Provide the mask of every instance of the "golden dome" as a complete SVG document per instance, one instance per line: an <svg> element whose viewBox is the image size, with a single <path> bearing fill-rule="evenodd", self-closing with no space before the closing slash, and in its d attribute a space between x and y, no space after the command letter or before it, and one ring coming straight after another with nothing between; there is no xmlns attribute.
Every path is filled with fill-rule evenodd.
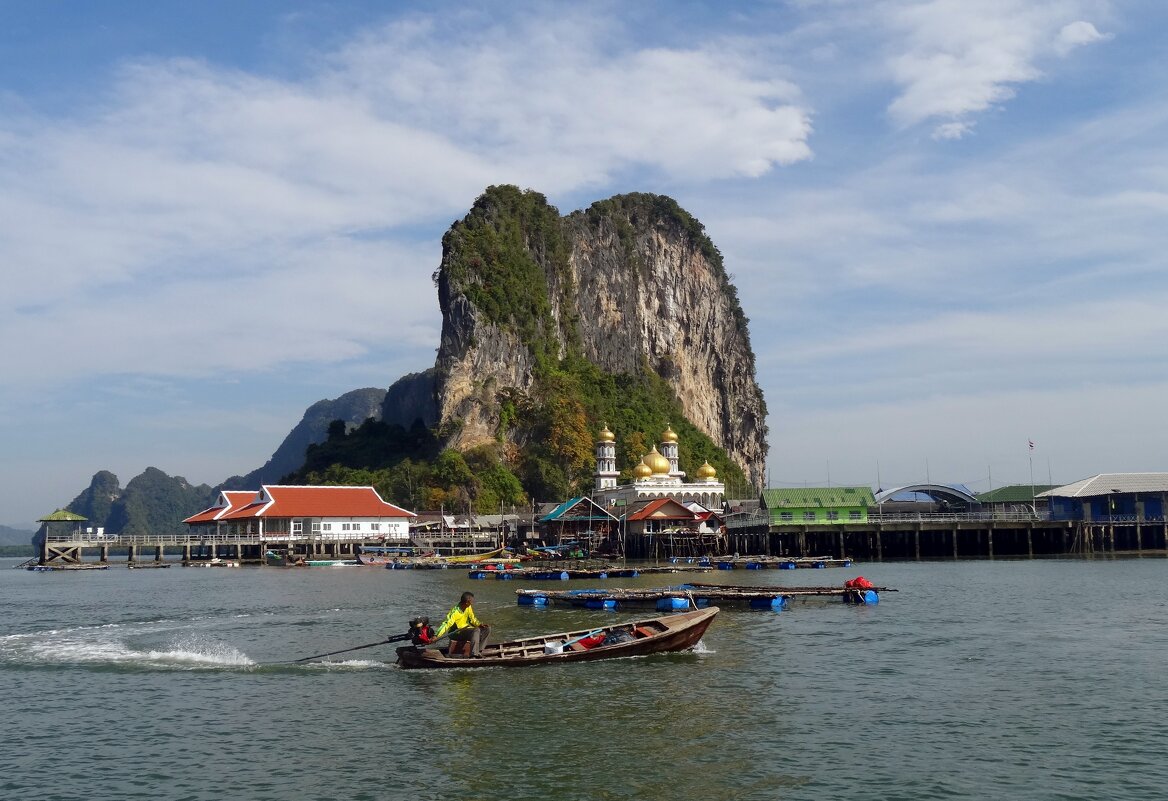
<svg viewBox="0 0 1168 801"><path fill-rule="evenodd" d="M604 442L615 442L615 434L609 429L605 423L603 429L599 433L599 441Z"/></svg>
<svg viewBox="0 0 1168 801"><path fill-rule="evenodd" d="M651 469L653 474L660 475L669 474L671 470L671 464L668 458L662 456L654 446L648 455L644 456L644 461Z"/></svg>
<svg viewBox="0 0 1168 801"><path fill-rule="evenodd" d="M666 429L662 435L662 442L669 443L674 443L678 442L678 436L668 424Z"/></svg>
<svg viewBox="0 0 1168 801"><path fill-rule="evenodd" d="M706 460L698 469L697 472L698 478L706 480L715 478L717 474L716 469L707 462Z"/></svg>
<svg viewBox="0 0 1168 801"><path fill-rule="evenodd" d="M642 461L633 468L634 476L638 479L647 478L652 475L653 471L645 462L643 457Z"/></svg>

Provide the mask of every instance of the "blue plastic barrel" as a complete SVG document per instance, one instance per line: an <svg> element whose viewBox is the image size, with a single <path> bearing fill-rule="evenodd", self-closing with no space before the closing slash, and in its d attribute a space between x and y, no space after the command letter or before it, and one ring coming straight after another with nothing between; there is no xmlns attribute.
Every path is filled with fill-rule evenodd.
<svg viewBox="0 0 1168 801"><path fill-rule="evenodd" d="M470 579L480 580L485 579L487 575L485 571L470 571L468 575Z"/></svg>
<svg viewBox="0 0 1168 801"><path fill-rule="evenodd" d="M843 563L843 567L848 567L852 566L853 562L851 559L845 559Z"/></svg>
<svg viewBox="0 0 1168 801"><path fill-rule="evenodd" d="M864 603L870 605L877 604L879 600L878 594L875 590L870 589L863 591L862 598Z"/></svg>
<svg viewBox="0 0 1168 801"><path fill-rule="evenodd" d="M826 568L826 563L823 561L818 561L814 563L814 568L818 569L822 569Z"/></svg>
<svg viewBox="0 0 1168 801"><path fill-rule="evenodd" d="M605 598L603 599L588 599L584 604L586 608L593 609L617 609L617 600L609 598Z"/></svg>
<svg viewBox="0 0 1168 801"><path fill-rule="evenodd" d="M512 573L506 572L501 572L496 574L496 579L507 580L512 580L514 577Z"/></svg>
<svg viewBox="0 0 1168 801"><path fill-rule="evenodd" d="M669 611L684 610L689 608L689 602L687 598L669 597L658 599L656 606L658 611Z"/></svg>
<svg viewBox="0 0 1168 801"><path fill-rule="evenodd" d="M747 570L761 570L764 566L760 563L756 562L749 562L745 565Z"/></svg>
<svg viewBox="0 0 1168 801"><path fill-rule="evenodd" d="M734 570L734 565L730 562L723 562L718 562L718 570Z"/></svg>
<svg viewBox="0 0 1168 801"><path fill-rule="evenodd" d="M787 570L791 570L796 569L797 566L795 562L791 561L787 561L785 562L781 562L778 566L779 569Z"/></svg>
<svg viewBox="0 0 1168 801"><path fill-rule="evenodd" d="M781 611L785 605L783 596L778 596L771 598L755 598L750 600L750 607L753 609L766 609L776 611Z"/></svg>
<svg viewBox="0 0 1168 801"><path fill-rule="evenodd" d="M545 606L548 604L548 600L547 596L541 595L536 595L526 594L518 596L518 604L526 606Z"/></svg>
<svg viewBox="0 0 1168 801"><path fill-rule="evenodd" d="M606 579L609 577L608 576L607 572L602 572L598 575L597 579Z"/></svg>

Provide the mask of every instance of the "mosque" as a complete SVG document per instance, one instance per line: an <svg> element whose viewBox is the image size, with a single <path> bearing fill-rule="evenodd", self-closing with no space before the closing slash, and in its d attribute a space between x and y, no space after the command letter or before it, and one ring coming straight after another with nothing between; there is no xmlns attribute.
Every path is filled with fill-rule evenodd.
<svg viewBox="0 0 1168 801"><path fill-rule="evenodd" d="M599 433L596 445L596 467L593 500L602 507L630 506L638 502L667 497L682 502L696 502L710 510L721 507L725 491L725 485L717 479L717 471L706 461L697 469L697 480L686 482L686 474L678 467L678 436L669 425L661 436L660 451L655 445L633 469L634 477L632 483L618 484L620 472L616 466L616 437L606 424Z"/></svg>

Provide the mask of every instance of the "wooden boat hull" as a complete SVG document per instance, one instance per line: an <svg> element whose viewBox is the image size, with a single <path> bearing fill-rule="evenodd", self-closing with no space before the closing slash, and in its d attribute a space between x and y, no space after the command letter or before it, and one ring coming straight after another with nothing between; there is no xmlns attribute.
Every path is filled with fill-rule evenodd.
<svg viewBox="0 0 1168 801"><path fill-rule="evenodd" d="M594 629L540 636L484 646L482 658L449 658L442 649L420 649L410 646L397 649L398 664L405 669L481 668L486 667L521 667L638 656L656 653L681 651L695 646L719 611L717 607L629 622L612 624ZM629 641L587 648L577 644L564 649L562 653L545 653L545 645L568 642L599 632L607 633L627 627L636 637Z"/></svg>

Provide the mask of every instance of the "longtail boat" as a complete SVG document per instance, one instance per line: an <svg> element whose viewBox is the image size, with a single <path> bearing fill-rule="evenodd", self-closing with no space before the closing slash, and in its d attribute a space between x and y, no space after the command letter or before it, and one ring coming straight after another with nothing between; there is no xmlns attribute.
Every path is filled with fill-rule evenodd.
<svg viewBox="0 0 1168 801"><path fill-rule="evenodd" d="M630 622L611 624L593 629L531 637L484 646L480 657L448 657L445 649L424 649L411 646L397 648L398 664L404 669L515 667L597 660L686 650L695 647L719 610L716 606L703 609Z"/></svg>

